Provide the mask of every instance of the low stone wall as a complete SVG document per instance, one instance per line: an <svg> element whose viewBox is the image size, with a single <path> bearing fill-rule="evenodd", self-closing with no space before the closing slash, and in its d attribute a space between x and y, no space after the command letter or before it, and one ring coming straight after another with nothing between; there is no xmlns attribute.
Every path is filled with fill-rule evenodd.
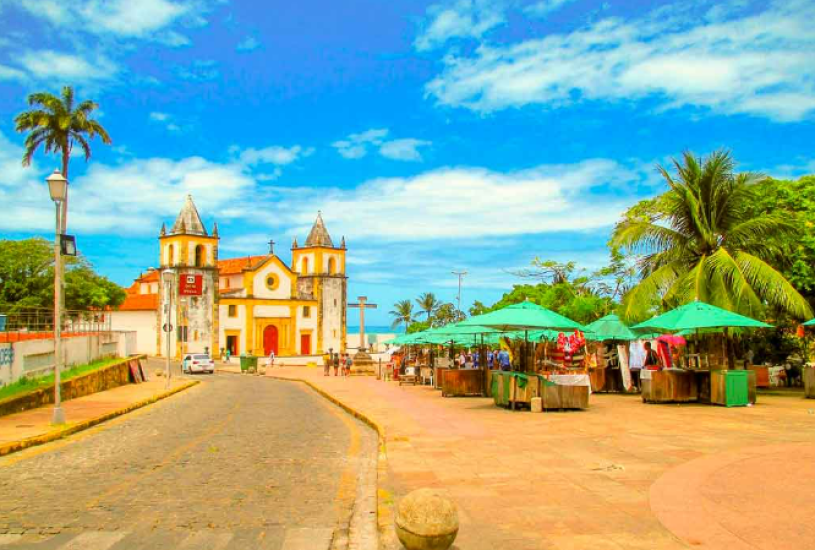
<svg viewBox="0 0 815 550"><path fill-rule="evenodd" d="M61 383L61 396L64 401L107 390L127 384L131 382L130 361L140 361L147 356L141 355L128 358L104 368ZM0 416L16 413L54 403L54 385L51 386L0 401Z"/></svg>

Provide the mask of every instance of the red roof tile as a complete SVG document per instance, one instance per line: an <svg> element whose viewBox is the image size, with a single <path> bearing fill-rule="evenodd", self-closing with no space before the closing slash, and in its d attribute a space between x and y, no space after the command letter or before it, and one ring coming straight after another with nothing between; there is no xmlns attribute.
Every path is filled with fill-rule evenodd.
<svg viewBox="0 0 815 550"><path fill-rule="evenodd" d="M240 274L246 268L251 268L270 257L267 255L260 256L250 256L238 258L219 260L218 265L219 275L229 275Z"/></svg>
<svg viewBox="0 0 815 550"><path fill-rule="evenodd" d="M158 294L137 294L128 292L125 300L118 309L118 311L154 311L158 309Z"/></svg>

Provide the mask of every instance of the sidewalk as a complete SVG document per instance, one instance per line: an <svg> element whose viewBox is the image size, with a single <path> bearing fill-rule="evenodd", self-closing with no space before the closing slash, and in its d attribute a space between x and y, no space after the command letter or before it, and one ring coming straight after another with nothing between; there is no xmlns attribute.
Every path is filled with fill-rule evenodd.
<svg viewBox="0 0 815 550"><path fill-rule="evenodd" d="M51 424L53 405L33 409L19 413L0 417L0 456L21 450L25 448L55 440L156 401L197 384L195 381L174 378L169 390L165 387L165 379L157 379L139 384L130 384L94 394L63 402L63 407L68 423L60 428Z"/></svg>
<svg viewBox="0 0 815 550"><path fill-rule="evenodd" d="M728 409L710 406L644 405L638 395L594 394L588 411L536 414L499 409L487 398L442 398L439 392L427 387L403 387L369 377L327 378L313 368L277 368L267 371L270 376L306 380L385 427L387 454L387 474L379 486L398 498L419 487L439 488L458 505L461 529L455 546L462 550L619 549L673 550L683 548L808 548L813 534L801 517L815 512L815 507L803 496L815 493L815 402L792 397L762 396L756 407ZM773 492L763 490L777 468L787 473Z"/></svg>

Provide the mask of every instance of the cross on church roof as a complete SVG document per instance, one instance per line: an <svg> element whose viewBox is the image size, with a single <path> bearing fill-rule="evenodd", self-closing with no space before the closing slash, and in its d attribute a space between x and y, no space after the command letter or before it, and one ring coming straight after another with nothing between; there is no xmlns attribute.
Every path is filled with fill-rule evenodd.
<svg viewBox="0 0 815 550"><path fill-rule="evenodd" d="M274 246L275 242L274 240L270 240L269 242L268 240L269 248L269 254L272 255L274 254Z"/></svg>

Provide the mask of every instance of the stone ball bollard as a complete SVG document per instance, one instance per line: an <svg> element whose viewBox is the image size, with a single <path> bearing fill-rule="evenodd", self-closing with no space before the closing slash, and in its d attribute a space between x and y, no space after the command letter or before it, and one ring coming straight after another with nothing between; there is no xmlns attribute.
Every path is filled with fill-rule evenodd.
<svg viewBox="0 0 815 550"><path fill-rule="evenodd" d="M459 529L459 522L456 508L453 502L431 489L423 488L410 493L400 501L397 509L395 521L396 532L400 541L407 550L446 550L453 544Z"/></svg>

